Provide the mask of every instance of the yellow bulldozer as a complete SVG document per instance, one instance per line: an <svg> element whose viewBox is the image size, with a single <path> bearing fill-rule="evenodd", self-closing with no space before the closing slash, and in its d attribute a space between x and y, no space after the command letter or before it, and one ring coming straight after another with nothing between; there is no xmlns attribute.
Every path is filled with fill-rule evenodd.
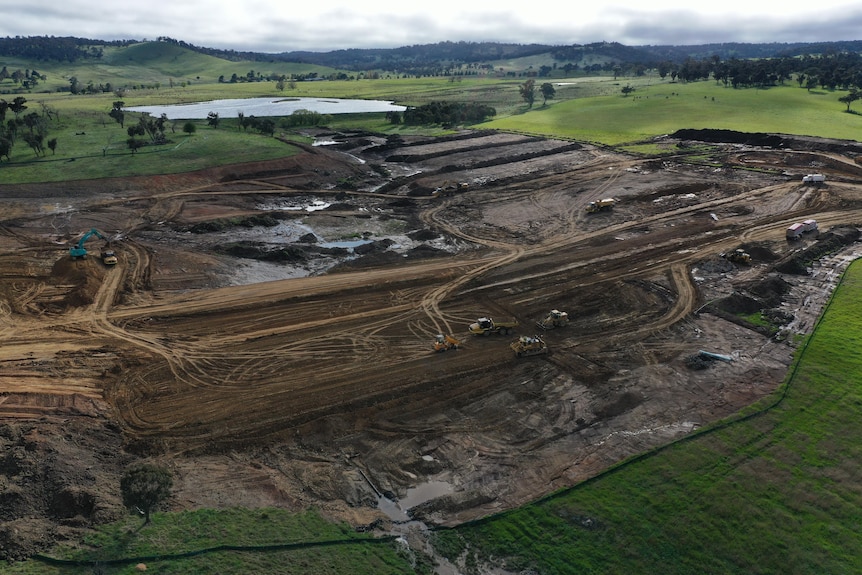
<svg viewBox="0 0 862 575"><path fill-rule="evenodd" d="M546 330L568 325L569 320L567 312L561 311L556 309L552 309L545 318L538 323L539 327Z"/></svg>
<svg viewBox="0 0 862 575"><path fill-rule="evenodd" d="M549 349L543 339L537 335L533 336L521 336L514 342L510 346L515 353L517 357L521 357L534 355L545 354L549 353Z"/></svg>
<svg viewBox="0 0 862 575"><path fill-rule="evenodd" d="M733 263L747 265L751 263L751 258L750 254L746 252L742 249L735 249L735 250L721 254L722 257Z"/></svg>

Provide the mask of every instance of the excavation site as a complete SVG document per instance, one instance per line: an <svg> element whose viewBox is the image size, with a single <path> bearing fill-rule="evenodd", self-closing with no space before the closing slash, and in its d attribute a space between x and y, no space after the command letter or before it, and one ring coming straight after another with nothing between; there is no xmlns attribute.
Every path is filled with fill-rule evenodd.
<svg viewBox="0 0 862 575"><path fill-rule="evenodd" d="M811 330L846 264L861 253L858 240L862 209L862 152L855 143L775 135L686 130L654 141L664 152L648 159L588 144L488 131L469 131L442 138L318 131L315 143L279 160L170 175L0 187L0 458L0 546L7 559L21 558L84 529L125 515L118 480L129 463L144 459L170 468L175 482L169 510L239 507L312 508L358 528L387 532L412 522L447 527L516 507L595 476L616 463L686 436L775 392L786 376L796 346Z"/></svg>

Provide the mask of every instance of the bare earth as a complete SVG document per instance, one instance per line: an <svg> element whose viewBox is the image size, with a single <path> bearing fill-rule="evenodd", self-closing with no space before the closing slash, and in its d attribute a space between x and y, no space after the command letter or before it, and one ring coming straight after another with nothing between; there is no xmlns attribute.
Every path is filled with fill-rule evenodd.
<svg viewBox="0 0 862 575"><path fill-rule="evenodd" d="M715 143L703 165L682 163L683 155L648 161L589 146L496 133L468 133L460 138L391 142L366 134L320 134L340 144L314 147L285 160L172 176L0 188L0 558L22 558L100 522L123 515L118 480L126 465L143 457L171 468L176 482L170 509L272 506L295 510L313 508L359 527L373 523L387 531L410 518L448 526L511 508L595 475L616 462L690 433L773 392L785 376L799 334L809 333L843 266L858 253L856 227L862 219L862 172L850 143L788 140L778 147ZM541 332L536 323L554 308L569 312L570 325L542 333L551 353L518 360L508 345L518 336ZM120 263L109 268L100 261L101 239L87 242L88 258L72 261L68 248L93 227L110 237ZM521 323L512 336L472 337L466 327L480 315ZM840 251L794 273L792 256L836 240ZM775 334L738 319L747 308L771 310L784 324ZM817 220L821 231L788 243L785 228L809 217ZM437 333L452 335L463 343L457 351L434 353L430 344ZM619 200L611 211L587 215L584 205L607 196ZM753 256L750 266L731 263L718 254L742 247ZM801 176L812 171L828 174L826 186L802 185ZM693 362L700 350L728 356L732 361ZM449 182L468 186L434 198L430 192ZM688 149L669 137L665 144L682 155Z"/></svg>

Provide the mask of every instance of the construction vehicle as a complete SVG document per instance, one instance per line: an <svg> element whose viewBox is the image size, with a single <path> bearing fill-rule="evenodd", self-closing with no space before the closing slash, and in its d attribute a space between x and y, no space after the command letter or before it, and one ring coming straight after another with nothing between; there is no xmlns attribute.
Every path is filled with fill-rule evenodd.
<svg viewBox="0 0 862 575"><path fill-rule="evenodd" d="M104 248L101 252L100 256L104 265L112 266L118 264L118 259L114 250L110 249Z"/></svg>
<svg viewBox="0 0 862 575"><path fill-rule="evenodd" d="M70 255L72 259L86 258L87 252L84 245L91 237L95 236L103 240L107 241L107 238L100 232L94 228L82 236L75 246L70 248Z"/></svg>
<svg viewBox="0 0 862 575"><path fill-rule="evenodd" d="M487 336L497 332L501 335L507 335L520 324L515 320L503 322L496 322L492 319L487 317L479 317L475 323L470 324L469 331L475 335L480 335Z"/></svg>
<svg viewBox="0 0 862 575"><path fill-rule="evenodd" d="M558 327L565 327L568 323L568 313L553 308L545 318L538 323L539 327L546 330Z"/></svg>
<svg viewBox="0 0 862 575"><path fill-rule="evenodd" d="M454 194L457 192L461 192L465 191L469 188L469 184L465 182L457 183L458 184L446 180L432 192L432 196L436 197L441 196L449 196Z"/></svg>
<svg viewBox="0 0 862 575"><path fill-rule="evenodd" d="M545 341L537 335L534 336L520 336L519 339L512 343L510 346L515 353L517 357L520 357L550 353Z"/></svg>
<svg viewBox="0 0 862 575"><path fill-rule="evenodd" d="M605 198L597 201L589 202L586 208L586 213L596 213L610 210L616 205L616 200L612 198Z"/></svg>
<svg viewBox="0 0 862 575"><path fill-rule="evenodd" d="M437 334L434 341L433 348L435 352L444 352L450 350L457 350L461 343L456 339L448 335Z"/></svg>
<svg viewBox="0 0 862 575"><path fill-rule="evenodd" d="M747 265L751 263L751 256L746 252L742 249L737 249L730 252L722 253L721 256L722 257L733 263L742 264Z"/></svg>
<svg viewBox="0 0 862 575"><path fill-rule="evenodd" d="M827 177L823 174L816 173L810 174L805 175L802 179L803 183L807 183L820 184L825 183Z"/></svg>

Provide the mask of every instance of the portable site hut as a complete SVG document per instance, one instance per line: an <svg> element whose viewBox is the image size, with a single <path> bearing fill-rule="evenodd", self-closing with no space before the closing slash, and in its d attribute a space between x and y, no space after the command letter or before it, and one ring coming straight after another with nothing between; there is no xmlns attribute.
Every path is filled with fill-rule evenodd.
<svg viewBox="0 0 862 575"><path fill-rule="evenodd" d="M816 220L812 219L808 219L803 222L803 223L805 230L803 231L808 232L810 232L817 231L817 224Z"/></svg>
<svg viewBox="0 0 862 575"><path fill-rule="evenodd" d="M786 238L791 240L795 239L799 239L805 231L805 227L804 223L795 223L787 228L786 234Z"/></svg>

